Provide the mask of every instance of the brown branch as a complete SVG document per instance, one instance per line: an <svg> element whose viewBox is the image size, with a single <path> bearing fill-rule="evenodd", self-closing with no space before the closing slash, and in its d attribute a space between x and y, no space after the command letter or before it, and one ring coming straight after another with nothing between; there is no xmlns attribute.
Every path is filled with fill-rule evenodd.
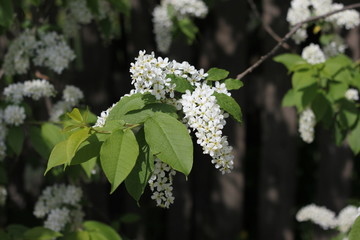
<svg viewBox="0 0 360 240"><path fill-rule="evenodd" d="M236 79L241 79L245 76L250 73L268 58L277 52L278 50L282 45L284 43L303 25L332 15L343 11L351 9L360 8L360 3L355 3L357 4L352 4L344 7L344 8L337 10L318 16L311 17L306 20L303 21L298 23L292 27L290 31L278 42L279 43L265 55L264 55L256 62L248 68L243 72L237 75Z"/></svg>
<svg viewBox="0 0 360 240"><path fill-rule="evenodd" d="M260 21L261 22L264 29L272 38L278 42L279 42L282 40L281 37L276 34L269 25L262 20L260 13L258 10L256 5L253 0L247 0L252 10L255 15ZM281 46L286 49L290 49L290 47L287 43L283 43Z"/></svg>

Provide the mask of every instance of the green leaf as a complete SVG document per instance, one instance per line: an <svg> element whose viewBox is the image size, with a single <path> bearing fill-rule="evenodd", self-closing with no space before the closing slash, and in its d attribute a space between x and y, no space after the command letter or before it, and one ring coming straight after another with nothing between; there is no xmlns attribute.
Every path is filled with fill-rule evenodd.
<svg viewBox="0 0 360 240"><path fill-rule="evenodd" d="M41 133L42 137L46 143L47 143L49 148L51 149L58 143L65 140L66 138L64 134L62 133L62 129L54 124L46 123L41 126Z"/></svg>
<svg viewBox="0 0 360 240"><path fill-rule="evenodd" d="M338 81L339 82L350 84L352 81L353 76L352 75L351 71L348 69L344 69L342 70L338 73L335 75L334 80Z"/></svg>
<svg viewBox="0 0 360 240"><path fill-rule="evenodd" d="M35 6L39 6L42 2L42 0L30 0L31 3Z"/></svg>
<svg viewBox="0 0 360 240"><path fill-rule="evenodd" d="M192 44L196 37L197 32L199 31L197 27L190 18L184 17L186 18L178 19L177 24L177 25L182 33L187 37L187 40L188 44Z"/></svg>
<svg viewBox="0 0 360 240"><path fill-rule="evenodd" d="M94 159L96 160L100 153L100 150L103 142L99 141L99 140L96 135L90 135L86 140L82 142L71 161L71 165L74 165L83 163Z"/></svg>
<svg viewBox="0 0 360 240"><path fill-rule="evenodd" d="M228 78L229 72L227 70L216 68L210 68L207 73L208 75L206 79L206 80L213 81L218 81L226 78L227 76Z"/></svg>
<svg viewBox="0 0 360 240"><path fill-rule="evenodd" d="M355 123L358 117L358 111L354 102L350 101L346 99L343 99L339 101L340 105L340 110L338 114L338 118L341 125L345 128L352 128Z"/></svg>
<svg viewBox="0 0 360 240"><path fill-rule="evenodd" d="M185 93L187 89L188 90L193 91L194 89L194 88L187 79L180 77L177 76L173 74L170 74L166 76L171 79L171 83L176 85L175 90L176 91L181 93Z"/></svg>
<svg viewBox="0 0 360 240"><path fill-rule="evenodd" d="M94 232L99 233L104 236L106 240L120 240L122 239L120 236L114 229L107 225L100 222L94 221L85 221L83 225L85 229L89 231L90 232Z"/></svg>
<svg viewBox="0 0 360 240"><path fill-rule="evenodd" d="M84 121L83 117L78 108L74 108L70 113L67 113L68 118L69 117L76 122L81 123L85 122Z"/></svg>
<svg viewBox="0 0 360 240"><path fill-rule="evenodd" d="M146 141L150 147L152 153L153 153L162 161L170 165L174 169L188 175L191 171L193 160L193 147L191 138L186 127L176 119L164 113L157 112L151 117L146 120L144 124L145 136Z"/></svg>
<svg viewBox="0 0 360 240"><path fill-rule="evenodd" d="M11 239L20 240L22 240L23 234L24 232L28 230L28 227L25 226L20 224L10 224L12 225L8 225L6 228L8 235L10 235Z"/></svg>
<svg viewBox="0 0 360 240"><path fill-rule="evenodd" d="M45 174L52 168L56 166L58 166L64 164L68 162L67 157L68 157L67 152L67 145L68 141L66 140L61 142L56 145L55 146L52 151L49 158L46 171L45 170Z"/></svg>
<svg viewBox="0 0 360 240"><path fill-rule="evenodd" d="M335 57L329 58L324 64L324 68L322 71L322 73L326 76L331 78L345 68L351 65L352 63L352 62L349 58L344 55L340 54Z"/></svg>
<svg viewBox="0 0 360 240"><path fill-rule="evenodd" d="M341 128L341 127L338 122L335 122L334 127L335 143L338 145L336 146L341 146L341 145L346 137L347 133L347 131Z"/></svg>
<svg viewBox="0 0 360 240"><path fill-rule="evenodd" d="M7 137L6 139L7 143L17 156L18 156L21 154L23 146L24 138L24 133L21 127L11 127L8 131Z"/></svg>
<svg viewBox="0 0 360 240"><path fill-rule="evenodd" d="M131 171L135 165L139 152L139 147L135 137L131 130L118 130L114 132L106 139L101 148L100 155L100 160L102 167L105 174L112 186L111 193L115 191L118 186L124 181Z"/></svg>
<svg viewBox="0 0 360 240"><path fill-rule="evenodd" d="M14 14L13 1L11 0L0 0L0 26L7 28L12 24L14 18Z"/></svg>
<svg viewBox="0 0 360 240"><path fill-rule="evenodd" d="M282 63L288 70L289 70L295 66L296 65L298 65L306 63L306 61L300 56L296 54L290 54L286 53L277 56L272 59L276 62Z"/></svg>
<svg viewBox="0 0 360 240"><path fill-rule="evenodd" d="M295 96L296 91L294 89L290 89L284 96L282 100L282 106L284 107L288 107L295 106L297 101L296 100Z"/></svg>
<svg viewBox="0 0 360 240"><path fill-rule="evenodd" d="M146 105L143 109L139 110L135 110L128 113L123 117L123 119L126 123L137 124L145 122L147 118L151 116L156 112L161 112L166 113L176 118L178 117L176 113L177 109L173 106L167 104L161 103L154 103L152 104Z"/></svg>
<svg viewBox="0 0 360 240"><path fill-rule="evenodd" d="M113 107L108 116L107 121L116 120L118 120L127 113L134 110L142 109L145 105L156 102L155 96L152 95L148 93L144 94L137 93L130 96L125 96Z"/></svg>
<svg viewBox="0 0 360 240"><path fill-rule="evenodd" d="M307 87L314 84L315 83L317 83L316 78L312 75L315 73L311 70L304 70L302 71L298 71L293 74L292 79L292 83L293 87L295 90L299 90L305 87Z"/></svg>
<svg viewBox="0 0 360 240"><path fill-rule="evenodd" d="M226 86L227 90L236 90L240 89L244 85L242 81L238 79L227 78L229 79L225 79L224 82Z"/></svg>
<svg viewBox="0 0 360 240"><path fill-rule="evenodd" d="M356 87L358 89L360 89L360 71L358 70L359 71L355 71L353 77L352 77L350 82L349 84Z"/></svg>
<svg viewBox="0 0 360 240"><path fill-rule="evenodd" d="M357 217L357 218L352 226L348 237L349 237L349 240L359 240L360 232L360 217Z"/></svg>
<svg viewBox="0 0 360 240"><path fill-rule="evenodd" d="M215 92L214 93L213 95L216 97L217 101L217 104L224 110L230 114L233 118L239 122L243 121L242 120L242 116L241 109L237 102L231 97L223 93L219 93Z"/></svg>
<svg viewBox="0 0 360 240"><path fill-rule="evenodd" d="M93 240L90 238L90 234L86 231L76 231L78 232L73 232L68 234L64 236L61 240Z"/></svg>
<svg viewBox="0 0 360 240"><path fill-rule="evenodd" d="M317 94L312 103L311 107L315 115L317 122L318 122L322 121L325 116L330 112L332 111L330 102L328 100L322 93L318 93L320 94Z"/></svg>
<svg viewBox="0 0 360 240"><path fill-rule="evenodd" d="M340 99L345 97L345 93L348 89L349 88L348 84L340 82L330 81L329 82L329 90L328 94L331 100L335 102L336 101Z"/></svg>
<svg viewBox="0 0 360 240"><path fill-rule="evenodd" d="M319 89L317 84L313 84L300 90L301 93L302 91L301 103L303 108L304 108L309 105L311 105L312 101L316 98Z"/></svg>
<svg viewBox="0 0 360 240"><path fill-rule="evenodd" d="M79 130L77 131L71 135L70 136L67 141L67 145L66 149L67 155L67 162L70 166L71 161L75 155L79 147L90 135L89 133L90 129L91 128L86 127Z"/></svg>
<svg viewBox="0 0 360 240"><path fill-rule="evenodd" d="M146 187L154 169L154 156L151 154L149 145L146 143L144 129L143 127L136 135L136 138L139 145L139 154L135 166L125 181L125 185L128 192L138 203Z"/></svg>
<svg viewBox="0 0 360 240"><path fill-rule="evenodd" d="M98 0L86 0L87 6L94 15L99 15L99 4Z"/></svg>
<svg viewBox="0 0 360 240"><path fill-rule="evenodd" d="M49 145L42 137L40 128L35 126L30 126L29 129L29 136L31 143L33 147L44 159L48 159L50 155L51 151L51 147L49 147Z"/></svg>
<svg viewBox="0 0 360 240"><path fill-rule="evenodd" d="M0 239L3 240L12 240L8 234L6 233L5 232L5 231L0 229Z"/></svg>
<svg viewBox="0 0 360 240"><path fill-rule="evenodd" d="M62 235L62 234L46 228L42 227L36 227L26 231L23 236L24 236L24 240L51 240L57 237L63 236Z"/></svg>

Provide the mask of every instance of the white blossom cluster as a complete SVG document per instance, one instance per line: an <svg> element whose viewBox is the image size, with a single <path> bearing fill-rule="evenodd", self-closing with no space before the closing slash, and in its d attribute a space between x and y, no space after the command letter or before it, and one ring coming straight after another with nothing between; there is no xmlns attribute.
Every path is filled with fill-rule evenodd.
<svg viewBox="0 0 360 240"><path fill-rule="evenodd" d="M336 217L334 212L330 210L325 207L318 206L314 204L310 204L302 208L297 212L296 217L297 221L301 222L306 221L311 221L326 230L329 229L337 229L344 234L348 232L358 216L360 215L360 209L354 206L350 205L342 209Z"/></svg>
<svg viewBox="0 0 360 240"><path fill-rule="evenodd" d="M216 90L205 83L198 86L192 93L188 91L182 96L181 103L183 106L183 110L185 114L185 119L190 128L196 131L197 142L203 149L203 154L208 154L213 158L212 162L218 170L219 169L223 174L230 172L233 167L233 161L234 157L232 154L232 147L228 144L226 136L222 136L222 130L226 123L224 113L220 108L216 101L216 97L212 95Z"/></svg>
<svg viewBox="0 0 360 240"><path fill-rule="evenodd" d="M316 122L315 114L313 112L310 108L308 108L301 112L299 119L299 131L300 135L304 142L308 143L312 143L314 139L314 129Z"/></svg>
<svg viewBox="0 0 360 240"><path fill-rule="evenodd" d="M80 203L82 196L82 190L79 188L72 185L67 185L69 186L63 184L59 185L55 185L47 187L42 193L37 202L34 211L34 215L38 218L46 218L44 223L44 227L48 228L55 231L62 231L66 225L68 225L75 229L81 224L84 214L82 211Z"/></svg>
<svg viewBox="0 0 360 240"><path fill-rule="evenodd" d="M0 185L0 206L4 206L7 198L7 189L4 187L6 186Z"/></svg>
<svg viewBox="0 0 360 240"><path fill-rule="evenodd" d="M319 45L311 43L310 45L304 48L301 55L303 59L305 59L308 63L313 65L325 62L326 60L325 56L321 49Z"/></svg>
<svg viewBox="0 0 360 240"><path fill-rule="evenodd" d="M53 85L49 83L49 81L42 79L37 79L33 80L29 80L22 83L17 83L11 84L4 89L3 92L4 97L5 96L6 100L12 103L17 104L21 103L22 102L24 97L29 97L33 99L34 100L38 100L43 97L50 97L54 96L56 92L54 87Z"/></svg>
<svg viewBox="0 0 360 240"><path fill-rule="evenodd" d="M332 0L291 0L291 6L288 11L287 16L287 20L290 24L292 26L307 19L312 16L318 16L337 10L341 9L345 6L343 4L333 3ZM333 27L344 27L348 29L354 28L360 24L360 17L359 13L355 10L346 10L325 18L325 21L333 25ZM304 41L307 37L306 28L308 27L305 25L297 31L293 37L294 40L298 43Z"/></svg>
<svg viewBox="0 0 360 240"><path fill-rule="evenodd" d="M115 105L114 103L113 105L106 110L101 112L100 116L97 117L97 122L95 123L94 127L104 127L106 120L110 112Z"/></svg>
<svg viewBox="0 0 360 240"><path fill-rule="evenodd" d="M351 101L358 101L359 99L359 93L357 89L349 88L351 89L348 89L345 93L345 98Z"/></svg>
<svg viewBox="0 0 360 240"><path fill-rule="evenodd" d="M177 172L172 169L169 165L161 161L160 159L156 158L155 160L154 169L153 173L148 182L151 190L153 193L151 198L156 201L157 206L165 208L169 208L170 205L173 204L175 198L172 193L173 187L172 188L173 178Z"/></svg>
<svg viewBox="0 0 360 240"><path fill-rule="evenodd" d="M62 115L66 112L71 110L74 107L79 104L80 101L84 98L84 94L83 93L79 88L72 85L66 85L62 93L62 100L61 100L54 104L50 112L50 120L53 121L58 121L61 115Z"/></svg>
<svg viewBox="0 0 360 240"><path fill-rule="evenodd" d="M37 47L38 43L34 34L30 30L26 30L20 35L15 39L13 41L10 45L7 53L4 58L4 62L2 67L6 75L25 74L29 70L30 64L30 58L34 56L34 51Z"/></svg>
<svg viewBox="0 0 360 240"><path fill-rule="evenodd" d="M207 15L208 9L205 3L201 0L163 0L160 5L155 8L153 12L153 17L154 31L156 39L157 46L159 50L164 53L168 52L172 39L172 31L173 25L172 18L182 19L186 17L190 17L203 18Z"/></svg>
<svg viewBox="0 0 360 240"><path fill-rule="evenodd" d="M65 41L62 35L60 35L55 32L39 33L39 39L37 39L36 34L27 29L17 38L11 43L8 51L4 59L3 68L6 75L24 74L29 70L31 61L31 59L34 65L46 67L60 74L69 64L75 57L74 53Z"/></svg>
<svg viewBox="0 0 360 240"><path fill-rule="evenodd" d="M8 105L4 110L3 115L4 113L3 119L4 117L4 122L9 125L19 126L20 125L23 123L26 117L25 111L24 107L16 105Z"/></svg>
<svg viewBox="0 0 360 240"><path fill-rule="evenodd" d="M88 7L86 0L73 0L68 2L68 4L65 10L65 15L63 29L65 36L72 37L76 36L81 24L88 24L97 17L100 21L101 20L113 14L113 11L110 4L108 0L102 0L98 1L98 9L99 13L98 16L95 16Z"/></svg>
<svg viewBox="0 0 360 240"><path fill-rule="evenodd" d="M40 40L36 49L35 50L35 55L33 61L36 66L42 66L47 67L52 70L59 74L66 68L67 68L70 62L75 59L75 55L73 51L67 44L63 36L58 34L55 32L50 32L46 33L39 33Z"/></svg>
<svg viewBox="0 0 360 240"><path fill-rule="evenodd" d="M342 41L338 40L339 41L331 41L330 43L323 47L323 51L326 58L328 58L336 56L340 54L344 53L347 47Z"/></svg>

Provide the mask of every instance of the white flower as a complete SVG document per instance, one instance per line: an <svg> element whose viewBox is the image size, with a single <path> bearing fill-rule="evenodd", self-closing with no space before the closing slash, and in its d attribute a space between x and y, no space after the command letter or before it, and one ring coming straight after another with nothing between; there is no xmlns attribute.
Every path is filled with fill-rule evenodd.
<svg viewBox="0 0 360 240"><path fill-rule="evenodd" d="M342 209L338 215L337 220L337 225L340 231L344 233L348 232L358 216L359 216L360 213L358 208L354 206L350 205Z"/></svg>
<svg viewBox="0 0 360 240"><path fill-rule="evenodd" d="M66 225L66 224L70 222L70 213L69 209L65 208L56 208L51 210L50 210L49 214L45 222L44 223L44 227L50 229L54 231L61 232L59 231L63 230Z"/></svg>
<svg viewBox="0 0 360 240"><path fill-rule="evenodd" d="M6 87L3 91L3 93L6 98L6 100L12 103L18 104L23 100L24 94L24 84L22 83L15 83Z"/></svg>
<svg viewBox="0 0 360 240"><path fill-rule="evenodd" d="M301 137L306 143L310 143L313 142L314 138L314 129L316 122L315 116L313 112L310 108L306 108L300 115L299 120L299 132Z"/></svg>
<svg viewBox="0 0 360 240"><path fill-rule="evenodd" d="M18 126L22 124L24 121L26 117L25 113L25 109L23 107L15 105L10 105L6 107L4 111L4 120L6 124Z"/></svg>
<svg viewBox="0 0 360 240"><path fill-rule="evenodd" d="M193 17L202 18L207 15L208 9L204 2L200 0L163 0L160 6L156 6L153 12L153 18L154 30L157 47L159 51L164 53L168 52L172 39L172 35L173 23L171 19L173 17L175 17L180 20L186 17ZM170 15L169 14L169 9L172 9L173 16Z"/></svg>
<svg viewBox="0 0 360 240"><path fill-rule="evenodd" d="M339 41L333 41L328 44L325 46L324 46L323 50L326 57L327 58L333 57L340 54L345 52L346 47L347 46L340 41L342 40L337 40Z"/></svg>
<svg viewBox="0 0 360 240"><path fill-rule="evenodd" d="M307 62L311 64L315 64L322 63L326 61L325 55L324 54L320 48L319 45L311 43L311 44L303 49L302 54L302 58L306 60Z"/></svg>
<svg viewBox="0 0 360 240"><path fill-rule="evenodd" d="M63 91L63 98L66 102L70 103L74 106L78 104L80 100L81 100L84 98L84 94L83 93L80 89L76 87L71 85L67 85Z"/></svg>
<svg viewBox="0 0 360 240"><path fill-rule="evenodd" d="M324 229L330 229L334 228L337 224L336 218L335 217L335 213L324 207L321 207L314 204L310 204L302 208L297 212L296 217L297 221L301 222L306 221L311 221L316 224L320 226Z"/></svg>
<svg viewBox="0 0 360 240"><path fill-rule="evenodd" d="M71 0L73 1L69 1L67 9L69 12L70 17L73 17L77 23L83 24L87 24L90 23L93 17L91 12L90 9L88 9L86 0Z"/></svg>
<svg viewBox="0 0 360 240"><path fill-rule="evenodd" d="M47 80L42 79L38 79L36 80L28 81L24 82L23 92L24 96L29 97L30 97L34 100L38 100L42 97L49 97L54 96L55 92L54 86L47 81Z"/></svg>
<svg viewBox="0 0 360 240"><path fill-rule="evenodd" d="M105 125L106 121L107 118L110 112L115 105L114 103L111 107L106 110L101 112L100 116L97 117L97 121L94 126L95 127L103 127Z"/></svg>
<svg viewBox="0 0 360 240"><path fill-rule="evenodd" d="M4 186L0 185L0 206L4 206L6 201L7 195L7 190Z"/></svg>
<svg viewBox="0 0 360 240"><path fill-rule="evenodd" d="M164 208L169 208L172 203L174 202L174 198L172 193L173 187L172 188L173 177L177 173L170 166L160 160L160 159L156 158L155 160L154 169L153 173L148 182L151 190L153 193L151 198L156 201L157 205Z"/></svg>
<svg viewBox="0 0 360 240"><path fill-rule="evenodd" d="M47 33L40 33L40 39L38 43L33 61L36 66L44 66L49 68L59 74L66 68L67 68L70 62L75 59L75 55L73 51L67 44L63 36L58 34L55 32L49 32Z"/></svg>
<svg viewBox="0 0 360 240"><path fill-rule="evenodd" d="M348 89L345 93L345 98L351 101L358 101L359 99L359 93L357 89L353 89L352 88Z"/></svg>
<svg viewBox="0 0 360 240"><path fill-rule="evenodd" d="M30 59L33 55L34 50L37 48L38 44L36 40L35 36L30 30L26 30L20 35L10 44L9 49L5 56L4 61L2 68L4 69L4 73L7 75L24 74L29 70L30 64Z"/></svg>

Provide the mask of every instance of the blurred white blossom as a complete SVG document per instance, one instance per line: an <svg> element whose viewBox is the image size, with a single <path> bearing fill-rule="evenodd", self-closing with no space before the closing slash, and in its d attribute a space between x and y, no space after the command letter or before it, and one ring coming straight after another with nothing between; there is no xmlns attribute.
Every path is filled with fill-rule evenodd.
<svg viewBox="0 0 360 240"><path fill-rule="evenodd" d="M25 110L23 107L15 105L9 105L5 108L4 113L4 122L9 125L19 126L20 125L23 123L26 117Z"/></svg>
<svg viewBox="0 0 360 240"><path fill-rule="evenodd" d="M317 64L322 63L326 61L325 55L324 54L319 46L319 45L311 43L311 44L303 49L301 57L306 60L309 64Z"/></svg>
<svg viewBox="0 0 360 240"><path fill-rule="evenodd" d="M309 107L302 112L301 113L299 119L299 131L300 135L304 142L309 143L313 142L314 138L314 129L316 122L315 115L311 109Z"/></svg>
<svg viewBox="0 0 360 240"><path fill-rule="evenodd" d="M357 89L349 88L351 89L348 89L345 93L345 98L351 101L358 101L359 99L359 93Z"/></svg>

